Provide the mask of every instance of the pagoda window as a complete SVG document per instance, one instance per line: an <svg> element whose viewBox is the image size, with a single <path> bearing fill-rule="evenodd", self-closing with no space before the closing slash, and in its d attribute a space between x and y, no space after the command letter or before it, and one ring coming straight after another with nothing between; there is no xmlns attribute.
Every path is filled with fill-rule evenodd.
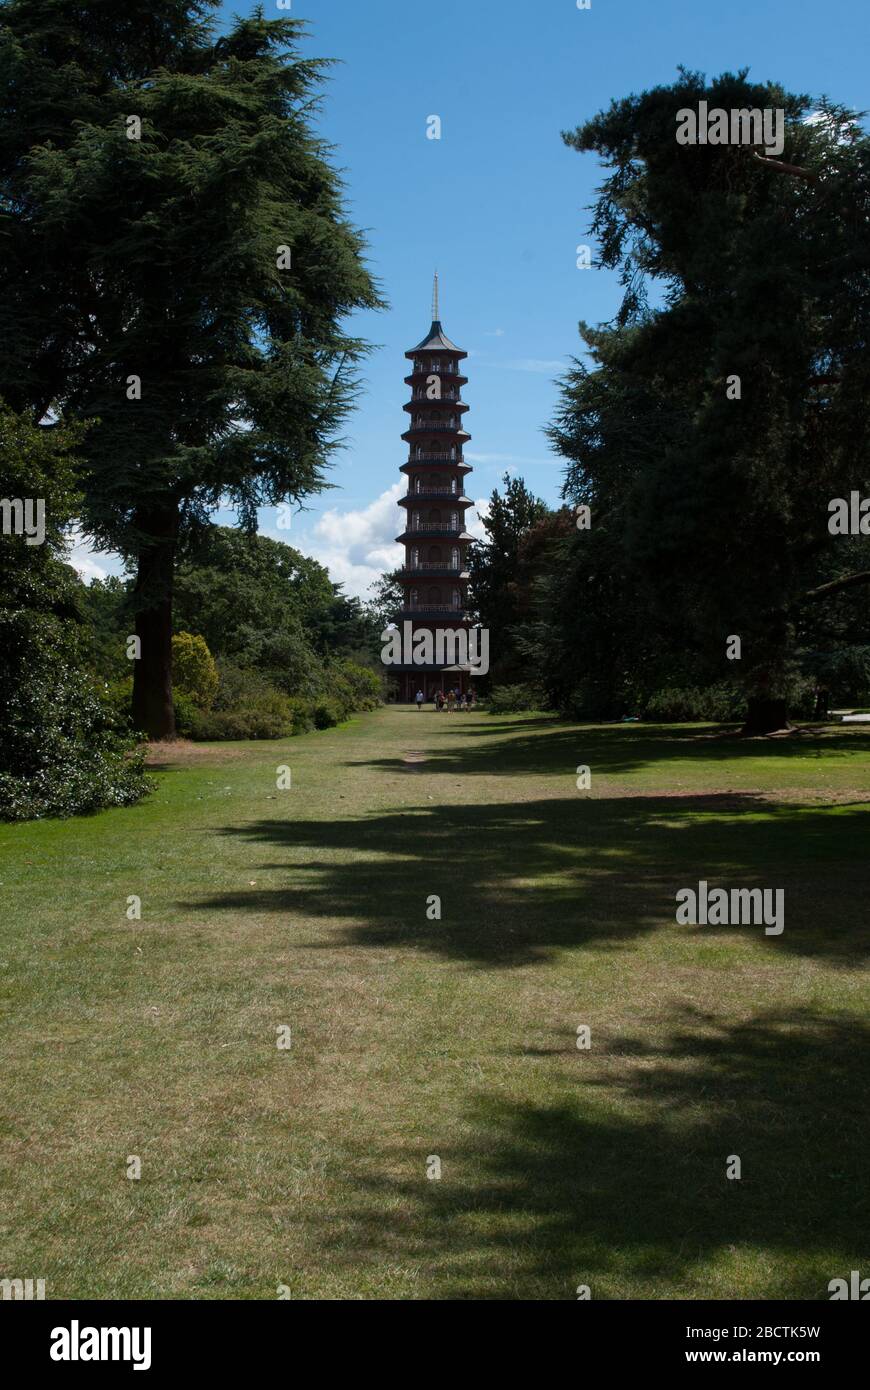
<svg viewBox="0 0 870 1390"><path fill-rule="evenodd" d="M416 530L419 529L420 521L420 516L419 512L415 511L412 515L412 529Z"/></svg>
<svg viewBox="0 0 870 1390"><path fill-rule="evenodd" d="M429 522L441 522L441 513L439 509L435 508L429 510Z"/></svg>
<svg viewBox="0 0 870 1390"><path fill-rule="evenodd" d="M450 520L451 528L458 531L458 512L452 511L450 514Z"/></svg>
<svg viewBox="0 0 870 1390"><path fill-rule="evenodd" d="M436 563L441 561L442 557L440 546L430 546L428 553L428 559L430 563Z"/></svg>
<svg viewBox="0 0 870 1390"><path fill-rule="evenodd" d="M457 484L456 479L451 479L451 483L450 485L452 495L456 495L457 488Z"/></svg>
<svg viewBox="0 0 870 1390"><path fill-rule="evenodd" d="M410 590L410 604L411 608L416 608L418 604L418 590L414 588Z"/></svg>
<svg viewBox="0 0 870 1390"><path fill-rule="evenodd" d="M419 566L419 548L413 547L410 553L410 568L416 568Z"/></svg>
<svg viewBox="0 0 870 1390"><path fill-rule="evenodd" d="M458 609L460 605L460 592L458 588L454 588L452 591L452 604L453 608Z"/></svg>
<svg viewBox="0 0 870 1390"><path fill-rule="evenodd" d="M427 600L430 605L436 605L441 603L441 592L440 588L436 586L432 586L428 590Z"/></svg>
<svg viewBox="0 0 870 1390"><path fill-rule="evenodd" d="M451 551L451 563L453 568L459 568L459 550L457 547L453 547Z"/></svg>

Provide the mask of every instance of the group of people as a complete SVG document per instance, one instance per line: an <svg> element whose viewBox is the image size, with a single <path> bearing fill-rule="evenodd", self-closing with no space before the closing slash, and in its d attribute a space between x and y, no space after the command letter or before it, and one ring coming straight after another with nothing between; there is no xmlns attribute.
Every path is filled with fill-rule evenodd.
<svg viewBox="0 0 870 1390"><path fill-rule="evenodd" d="M457 709L464 711L474 709L477 702L477 691L471 690L468 694L451 688L446 694L440 689L436 691L433 697L433 703L437 713L446 708L449 713ZM422 690L418 690L415 699L417 710L421 710L425 698Z"/></svg>

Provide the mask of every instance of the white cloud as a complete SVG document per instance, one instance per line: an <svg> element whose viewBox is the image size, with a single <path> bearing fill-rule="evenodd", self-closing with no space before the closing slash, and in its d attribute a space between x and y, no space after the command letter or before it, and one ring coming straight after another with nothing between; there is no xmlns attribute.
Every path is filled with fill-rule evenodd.
<svg viewBox="0 0 870 1390"><path fill-rule="evenodd" d="M404 527L404 515L397 502L407 492L407 483L402 479L384 492L373 502L362 508L345 510L331 508L315 521L308 534L269 532L327 567L332 579L343 584L346 593L365 599L371 598L370 585L385 573L400 568L404 550L394 540ZM486 537L480 517L488 513L489 499L480 498L466 512L466 530L478 540Z"/></svg>
<svg viewBox="0 0 870 1390"><path fill-rule="evenodd" d="M832 113L821 110L817 110L804 118L803 123L808 126L827 126L829 134L833 136L837 145L844 145L850 143L850 136L857 129L856 124L848 118L838 119Z"/></svg>
<svg viewBox="0 0 870 1390"><path fill-rule="evenodd" d="M487 536L481 518L489 513L489 499L476 499L473 508L469 508L466 514L465 530L477 540L485 540Z"/></svg>
<svg viewBox="0 0 870 1390"><path fill-rule="evenodd" d="M95 579L104 579L110 574L119 575L123 573L123 562L120 556L111 552L107 553L96 551L78 528L72 528L68 534L67 539L68 547L67 562L86 584Z"/></svg>
<svg viewBox="0 0 870 1390"><path fill-rule="evenodd" d="M363 598L370 598L369 586L383 574L398 567L402 559L402 548L394 542L403 527L403 516L397 500L407 492L407 483L403 478L365 507L343 511L333 507L319 517L307 535L291 535L284 531L279 537L327 567L333 580L344 584L346 593Z"/></svg>

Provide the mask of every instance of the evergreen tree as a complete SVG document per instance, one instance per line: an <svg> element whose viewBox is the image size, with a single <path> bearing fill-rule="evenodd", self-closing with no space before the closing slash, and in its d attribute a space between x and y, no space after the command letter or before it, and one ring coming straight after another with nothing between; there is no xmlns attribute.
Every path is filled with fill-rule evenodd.
<svg viewBox="0 0 870 1390"><path fill-rule="evenodd" d="M681 71L678 83L620 101L566 138L571 147L598 152L611 171L599 193L593 226L600 240L602 265L620 268L626 293L616 326L630 331L604 351L613 367L600 382L579 368L566 381L558 432L570 462L566 493L572 500L589 495L620 514L622 555L648 591L660 622L689 631L701 670L743 675L748 697L747 730L763 731L783 724L803 612L869 580L867 568L842 573L843 550L828 530L829 500L866 487L870 472L862 404L870 386L870 143L852 114L825 102L811 122L809 99L727 73L708 86L700 75ZM679 144L675 137L678 113L703 101L712 109L782 108L786 117L786 148L782 160L743 145ZM742 661L726 663L726 638L741 638ZM650 309L645 289L650 280L664 290L661 307Z"/></svg>
<svg viewBox="0 0 870 1390"><path fill-rule="evenodd" d="M287 18L265 20L261 8L216 39L209 22L218 0L79 0L7 0L0 11L0 76L7 94L0 120L0 342L0 390L37 421L51 408L62 419L97 419L85 440L84 520L98 544L118 550L135 567L135 627L142 648L133 679L136 722L154 737L172 734L171 647L173 569L220 501L231 503L245 527L255 528L257 508L316 491L357 388L355 370L365 346L341 327L348 311L380 302L362 260L362 240L342 213L340 181L311 123L324 64L299 58L300 24Z"/></svg>
<svg viewBox="0 0 870 1390"><path fill-rule="evenodd" d="M488 511L481 518L487 539L469 547L469 564L473 602L483 627L489 630L491 680L495 683L520 679L522 666L513 631L521 615L521 598L520 553L525 536L549 514L547 504L534 497L522 478L513 478L507 473L502 477L503 493L494 488L490 498Z"/></svg>

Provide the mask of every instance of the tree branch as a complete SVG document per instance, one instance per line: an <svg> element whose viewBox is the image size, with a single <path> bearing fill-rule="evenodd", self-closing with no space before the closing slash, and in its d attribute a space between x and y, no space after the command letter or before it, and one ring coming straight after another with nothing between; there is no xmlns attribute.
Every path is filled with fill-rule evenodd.
<svg viewBox="0 0 870 1390"><path fill-rule="evenodd" d="M753 151L753 158L766 167L770 168L777 172L783 173L798 177L812 184L817 184L819 180L817 175L811 171L798 166L762 156L757 151Z"/></svg>
<svg viewBox="0 0 870 1390"><path fill-rule="evenodd" d="M842 589L870 582L870 570L858 572L830 581L807 592L800 598L799 603L819 601Z"/></svg>

